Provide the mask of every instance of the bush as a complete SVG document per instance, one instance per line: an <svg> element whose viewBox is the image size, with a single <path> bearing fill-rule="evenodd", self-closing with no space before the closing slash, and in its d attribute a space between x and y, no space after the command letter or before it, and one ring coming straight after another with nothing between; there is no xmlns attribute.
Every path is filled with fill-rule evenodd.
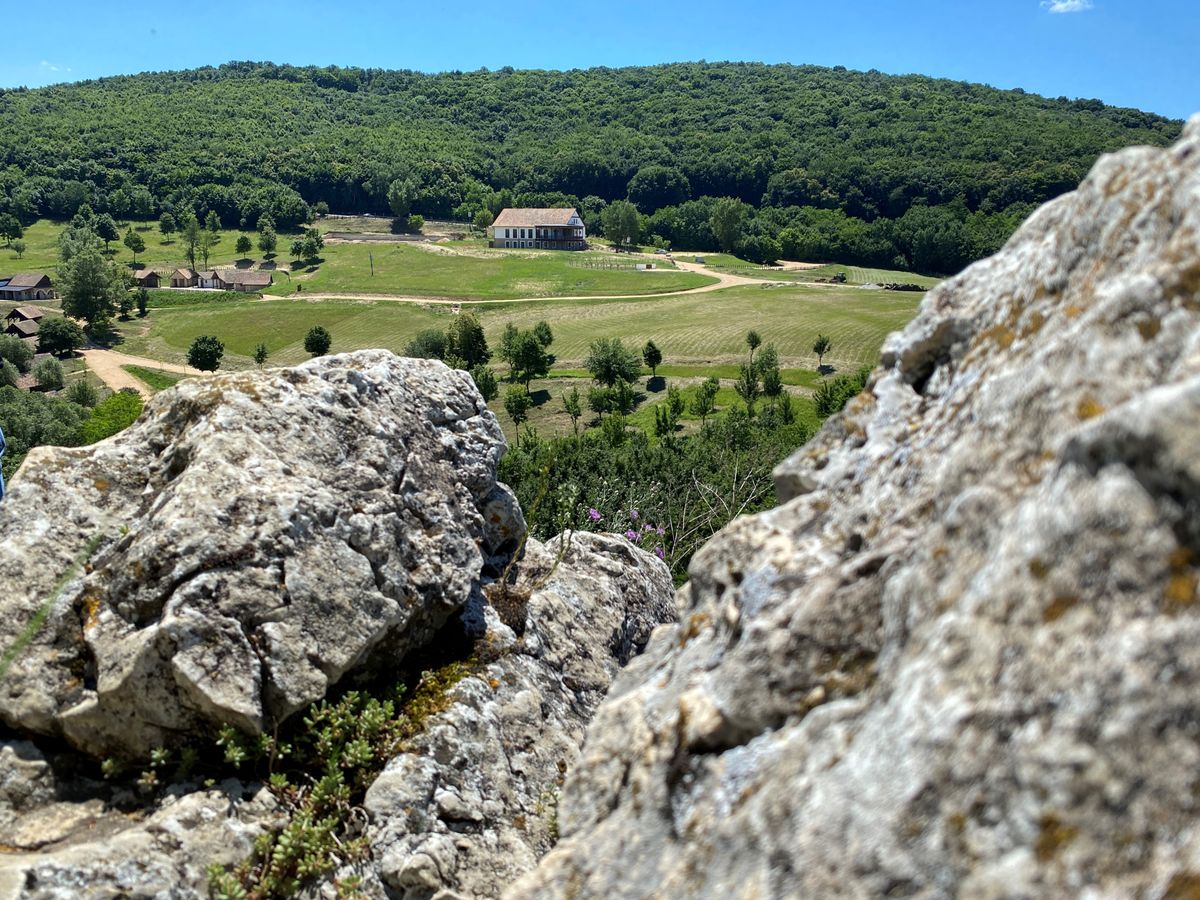
<svg viewBox="0 0 1200 900"><path fill-rule="evenodd" d="M498 385L495 373L487 365L478 365L470 370L471 377L484 400L488 402L495 399L498 394Z"/></svg>
<svg viewBox="0 0 1200 900"><path fill-rule="evenodd" d="M42 360L35 365L33 373L38 386L45 390L61 390L64 385L64 373L61 363L54 359L50 358Z"/></svg>
<svg viewBox="0 0 1200 900"><path fill-rule="evenodd" d="M20 373L15 365L6 358L0 361L0 386L17 387L20 376Z"/></svg>
<svg viewBox="0 0 1200 900"><path fill-rule="evenodd" d="M4 476L8 478L16 472L28 450L40 445L74 446L80 442L79 433L81 424L88 418L88 411L84 408L54 395L24 392L12 387L0 386L0 421L3 425L8 449L2 459Z"/></svg>
<svg viewBox="0 0 1200 900"><path fill-rule="evenodd" d="M28 343L13 335L6 335L0 334L0 359L8 360L22 373L28 372L30 363L34 354L34 350Z"/></svg>
<svg viewBox="0 0 1200 900"><path fill-rule="evenodd" d="M111 395L96 405L90 418L83 422L79 432L79 443L86 444L94 443L122 431L138 419L145 403L139 394L122 391Z"/></svg>
<svg viewBox="0 0 1200 900"><path fill-rule="evenodd" d="M838 376L820 385L814 393L813 400L818 417L824 419L842 410L850 400L864 389L871 371L870 367L863 367L854 374Z"/></svg>
<svg viewBox="0 0 1200 900"><path fill-rule="evenodd" d="M73 382L67 389L65 393L66 399L81 406L90 408L96 406L99 398L96 388L86 379L81 379Z"/></svg>
<svg viewBox="0 0 1200 900"><path fill-rule="evenodd" d="M403 355L412 358L437 359L444 359L447 352L447 338L445 333L435 328L422 329L406 346Z"/></svg>

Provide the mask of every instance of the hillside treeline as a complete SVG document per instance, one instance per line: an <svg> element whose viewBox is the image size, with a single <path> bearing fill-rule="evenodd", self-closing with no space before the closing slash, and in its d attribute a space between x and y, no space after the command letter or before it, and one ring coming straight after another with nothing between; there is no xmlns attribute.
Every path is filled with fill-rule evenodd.
<svg viewBox="0 0 1200 900"><path fill-rule="evenodd" d="M914 268L943 273L995 248L1033 206L1074 187L1100 153L1132 144L1166 144L1180 133L1181 122L1092 100L1055 99L950 81L804 66L688 62L644 68L427 74L367 69L309 68L242 62L211 68L113 78L37 89L0 90L0 210L27 222L41 216L67 220L85 202L100 212L147 218L191 208L201 220L212 210L226 227L252 228L264 212L281 228L295 227L319 210L390 214L398 194L411 214L469 219L499 203L575 202L597 230L604 205L625 198L637 204L646 232L694 249L714 249L719 242L701 226L700 205L730 196L749 205L742 236L752 255L786 254L869 264L907 263Z"/></svg>

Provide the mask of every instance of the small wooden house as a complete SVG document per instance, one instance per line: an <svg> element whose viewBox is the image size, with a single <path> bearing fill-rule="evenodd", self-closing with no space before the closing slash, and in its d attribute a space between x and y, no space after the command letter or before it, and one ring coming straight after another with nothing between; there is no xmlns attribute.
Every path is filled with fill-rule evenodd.
<svg viewBox="0 0 1200 900"><path fill-rule="evenodd" d="M273 283L273 275L269 272L244 270L236 270L223 273L222 277L229 290L252 293L261 291Z"/></svg>
<svg viewBox="0 0 1200 900"><path fill-rule="evenodd" d="M205 288L226 289L227 285L219 272L215 270L206 270L198 273L198 287Z"/></svg>
<svg viewBox="0 0 1200 900"><path fill-rule="evenodd" d="M170 277L170 284L172 288L193 287L197 287L199 278L198 274L190 268L181 268L175 270Z"/></svg>
<svg viewBox="0 0 1200 900"><path fill-rule="evenodd" d="M148 288L158 288L160 284L160 277L157 272L150 270L143 270L135 273L135 282L139 287Z"/></svg>
<svg viewBox="0 0 1200 900"><path fill-rule="evenodd" d="M19 320L9 321L4 331L5 334L14 335L22 339L29 338L36 338L39 331L39 325L37 321Z"/></svg>
<svg viewBox="0 0 1200 900"><path fill-rule="evenodd" d="M40 308L29 306L18 306L9 311L5 318L5 325L15 321L26 321L39 322L44 315Z"/></svg>

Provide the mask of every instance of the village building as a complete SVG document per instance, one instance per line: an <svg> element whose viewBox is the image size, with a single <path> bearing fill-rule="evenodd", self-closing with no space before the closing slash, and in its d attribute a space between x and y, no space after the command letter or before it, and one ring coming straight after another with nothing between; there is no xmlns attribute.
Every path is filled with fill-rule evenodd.
<svg viewBox="0 0 1200 900"><path fill-rule="evenodd" d="M38 322L44 317L44 313L39 308L30 306L19 306L10 310L5 317L5 325L15 321L25 321Z"/></svg>
<svg viewBox="0 0 1200 900"><path fill-rule="evenodd" d="M159 287L160 281L160 277L157 272L150 270L143 270L134 274L135 282L139 287L150 288L155 288Z"/></svg>
<svg viewBox="0 0 1200 900"><path fill-rule="evenodd" d="M202 288L210 288L225 289L226 285L219 272L214 270L203 271L198 273L198 286Z"/></svg>
<svg viewBox="0 0 1200 900"><path fill-rule="evenodd" d="M199 279L198 273L190 268L181 268L175 270L170 277L170 284L172 288L192 287L196 287Z"/></svg>
<svg viewBox="0 0 1200 900"><path fill-rule="evenodd" d="M564 250L582 250L587 248L585 225L575 208L551 208L545 209L523 208L502 210L488 230L490 247L497 248L553 249Z"/></svg>
<svg viewBox="0 0 1200 900"><path fill-rule="evenodd" d="M36 338L39 331L39 325L37 321L21 320L6 320L7 324L3 333L9 335L13 335L19 338L26 339Z"/></svg>
<svg viewBox="0 0 1200 900"><path fill-rule="evenodd" d="M22 273L7 277L0 277L0 301L45 300L55 299L57 295L53 289L51 280L49 276L41 273Z"/></svg>
<svg viewBox="0 0 1200 900"><path fill-rule="evenodd" d="M221 274L227 290L246 292L258 292L273 284L273 276L271 272L244 270L235 270Z"/></svg>

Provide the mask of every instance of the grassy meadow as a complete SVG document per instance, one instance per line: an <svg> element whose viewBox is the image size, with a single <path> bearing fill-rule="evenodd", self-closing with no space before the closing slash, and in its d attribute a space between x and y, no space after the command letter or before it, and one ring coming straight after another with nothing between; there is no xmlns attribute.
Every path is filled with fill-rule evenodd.
<svg viewBox="0 0 1200 900"><path fill-rule="evenodd" d="M329 242L316 266L293 265L287 254L293 236L279 234L277 257L268 262L254 249L247 260L234 250L240 231L224 230L208 261L211 268L231 268L238 264L273 270L275 283L267 292L281 297L296 293L298 285L308 293L381 294L434 298L509 299L528 297L585 296L664 293L712 284L713 278L668 267L649 272L636 272L632 258L619 259L609 253L524 250L489 250L482 240L438 243ZM0 275L20 271L45 271L53 276L57 261L57 240L63 225L42 220L25 229L27 249L21 259L9 248L0 247ZM156 223L133 223L147 245L136 261L141 267L167 271L187 264L178 234L167 240L160 234ZM114 261L133 267L133 254L118 240L110 244ZM130 223L120 223L122 235Z"/></svg>
<svg viewBox="0 0 1200 900"><path fill-rule="evenodd" d="M636 349L652 338L665 355L654 382L646 370L638 388L645 396L633 422L653 423L652 405L665 398L666 383L689 389L711 375L723 380L717 406L724 408L734 401L732 385L746 356L745 334L753 329L779 350L784 384L800 400L802 417L812 413L806 397L821 381L811 349L818 332L830 335L834 345L824 362L842 373L876 361L885 334L903 326L915 312L921 295L789 285L785 286L744 286L701 294L621 300L557 300L473 306L494 351L507 322L527 329L544 318L553 327L555 367L550 376L531 385L535 403L529 423L543 431L564 432L572 428L559 399L574 383L585 394L591 380L582 366L592 340L617 335ZM309 358L303 347L304 336L313 325L323 325L333 334L332 352L379 347L401 352L421 328L446 328L454 316L451 306L376 300L312 300L300 298L223 300L152 309L148 317L120 323L124 340L117 349L133 355L182 364L191 341L201 334L215 334L227 347L222 369L250 368L255 345L265 343L270 354L268 365L290 365ZM510 437L515 431L498 401L492 404Z"/></svg>

